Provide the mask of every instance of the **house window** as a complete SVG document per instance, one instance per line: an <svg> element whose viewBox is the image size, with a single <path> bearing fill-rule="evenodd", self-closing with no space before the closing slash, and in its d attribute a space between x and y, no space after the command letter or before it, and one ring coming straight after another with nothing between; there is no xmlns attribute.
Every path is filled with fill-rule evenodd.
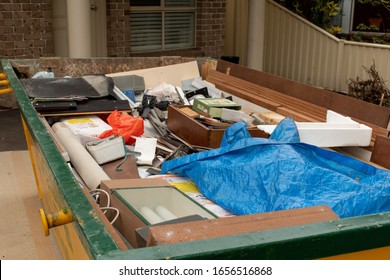
<svg viewBox="0 0 390 280"><path fill-rule="evenodd" d="M133 52L142 52L166 50L183 49L195 47L195 15L196 11L195 0L130 0L130 6L131 50Z"/></svg>
<svg viewBox="0 0 390 280"><path fill-rule="evenodd" d="M356 1L354 5L353 31L362 31L385 32L390 32L390 11L386 9L384 5L373 5L369 3L361 3Z"/></svg>

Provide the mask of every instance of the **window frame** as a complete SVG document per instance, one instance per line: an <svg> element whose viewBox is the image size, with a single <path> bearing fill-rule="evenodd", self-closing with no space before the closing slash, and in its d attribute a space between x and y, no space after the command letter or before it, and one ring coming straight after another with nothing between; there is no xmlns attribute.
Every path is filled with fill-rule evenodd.
<svg viewBox="0 0 390 280"><path fill-rule="evenodd" d="M132 14L153 13L161 13L162 24L161 28L162 38L162 44L161 49L155 50L149 50L135 51L131 50L131 52L136 54L140 53L157 52L171 51L180 50L186 50L196 48L197 44L196 38L197 28L197 2L198 1L194 0L194 7L165 7L165 0L160 0L160 6L132 6L129 0L130 10L130 19ZM194 17L193 41L194 43L192 47L182 48L165 48L165 14L168 13L175 13L173 12L180 13L178 12L187 13L193 13ZM133 48L130 41L131 48Z"/></svg>

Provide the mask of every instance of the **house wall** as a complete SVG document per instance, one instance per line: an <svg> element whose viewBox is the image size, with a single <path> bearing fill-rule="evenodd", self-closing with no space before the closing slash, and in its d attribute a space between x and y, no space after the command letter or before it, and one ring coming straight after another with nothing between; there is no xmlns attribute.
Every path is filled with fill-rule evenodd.
<svg viewBox="0 0 390 280"><path fill-rule="evenodd" d="M226 0L197 0L197 21L196 32L197 46L189 50L181 50L136 54L131 54L130 49L130 9L128 0L106 0L107 42L107 57L149 56L177 55L182 56L204 56L218 58L223 55L224 49L224 38L226 14ZM0 57L15 58L27 58L48 57L56 55L54 40L52 9L52 0L2 0L0 6Z"/></svg>
<svg viewBox="0 0 390 280"><path fill-rule="evenodd" d="M149 56L168 55L191 56L195 57L199 56L203 56L215 58L219 58L224 54L225 38L226 16L226 2L230 0L197 0L197 12L196 35L196 47L192 49L167 51L161 52L152 52L137 54L133 54L130 56ZM114 0L112 1L108 0L108 2L129 2L127 1ZM130 43L130 39L122 38L125 43ZM130 36L130 32L127 32L128 36ZM110 48L115 49L115 45ZM130 54L129 50L126 54ZM125 12L129 14L129 11ZM127 20L128 24L129 20ZM110 38L108 38L109 42Z"/></svg>
<svg viewBox="0 0 390 280"><path fill-rule="evenodd" d="M2 0L0 6L0 57L16 58L50 56L54 56L54 43L52 29L52 0Z"/></svg>
<svg viewBox="0 0 390 280"><path fill-rule="evenodd" d="M122 57L131 56L130 49L130 19L129 0L106 0L107 18L107 51L109 57Z"/></svg>
<svg viewBox="0 0 390 280"><path fill-rule="evenodd" d="M200 47L204 52L206 56L211 57L218 58L223 55L224 49L225 30L226 14L226 4L227 0L197 0L198 7L197 24L197 33L196 38L199 49Z"/></svg>

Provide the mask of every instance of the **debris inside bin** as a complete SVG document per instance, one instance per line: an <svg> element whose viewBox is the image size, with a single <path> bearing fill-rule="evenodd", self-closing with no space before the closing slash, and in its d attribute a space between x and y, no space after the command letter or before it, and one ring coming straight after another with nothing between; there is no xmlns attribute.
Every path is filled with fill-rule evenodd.
<svg viewBox="0 0 390 280"><path fill-rule="evenodd" d="M68 157L69 167L83 189L88 188L100 195L92 195L112 225L133 247L163 244L155 238L165 233L158 230L164 228L144 223L140 217L132 216L132 220L124 222L124 213L129 214L130 207L119 209L116 215L107 212L103 193L98 190L106 185L108 193L116 187L123 186L117 179L136 180L131 188L141 185L143 189L155 187L153 179L161 179L160 184L172 186L212 213L208 219L253 214L259 215L302 208L308 211L320 205L326 205L328 216L324 219L316 217L311 221L322 221L387 211L388 203L384 201L383 196L388 196L388 172L378 171L384 182L370 173L373 169L347 157L341 159L367 170L345 170L329 159L333 153L322 152L318 147L307 148L308 153L315 153L326 158L297 159L293 157L299 149L310 145L287 139L275 139L272 132L262 126L275 125L286 120L284 115L269 110L269 107L281 108L284 113L292 109L273 100L266 104L266 98L259 97L251 90L248 100L229 91L226 86L223 91L219 82L213 84L197 71L191 71L185 76L180 64L177 68L152 69L141 72L109 73L97 77L115 81L106 93L97 97L89 96L83 90L69 91L61 97L28 95L40 117L46 120L49 128L63 118L71 118L75 124L88 125L82 119L95 116L111 127L93 135L94 139L85 142L82 135L75 133L80 142L77 149L85 149L96 162L98 171L85 174L84 168L88 167L90 160L82 169L73 157ZM315 170L322 169L329 171L319 179L320 187L329 185L350 188L352 193L344 200L350 200L374 193L377 188L376 183L381 184L380 197L371 195L365 209L353 206L351 211L348 203L327 200L322 192L312 195L311 199L298 197L292 192L285 195L276 187L283 188L288 184L310 196L309 184L318 185L314 178L309 183L299 179L299 174L315 176ZM152 239L138 243L134 234L138 230L131 224L135 221L154 234ZM340 172L333 176L347 177L349 184L329 182L326 176L331 176L329 170ZM304 171L288 173L278 167L283 164L290 168L302 165ZM260 194L265 199L276 203L270 207L263 201L243 200L249 197L254 198ZM133 211L146 208L158 214L159 205L142 205ZM349 122L335 125L347 129L361 124ZM357 195L352 192L363 185L374 187L372 192L364 188ZM263 155L263 151L274 147L278 151L272 155ZM267 190L265 194L256 189L260 183ZM115 124L110 121L113 114L121 121ZM60 80L75 81L80 78L55 78ZM235 91L241 93L246 90L231 86ZM295 198L291 206L284 202L289 199ZM282 146L288 146L292 149L284 153ZM96 174L100 174L97 180L88 180ZM95 183L102 178L104 182L100 186ZM154 199L161 202L159 195L153 195ZM67 106L59 102L74 102ZM246 146L242 142L259 144ZM285 136L290 135L287 130L281 133ZM23 86L28 93L28 82ZM370 176L372 185L366 182ZM228 157L234 153L238 158ZM67 152L58 145L61 152ZM192 225L182 224L190 229ZM371 134L367 135L367 139L371 140ZM164 71L171 73L165 76ZM142 85L136 84L142 80Z"/></svg>

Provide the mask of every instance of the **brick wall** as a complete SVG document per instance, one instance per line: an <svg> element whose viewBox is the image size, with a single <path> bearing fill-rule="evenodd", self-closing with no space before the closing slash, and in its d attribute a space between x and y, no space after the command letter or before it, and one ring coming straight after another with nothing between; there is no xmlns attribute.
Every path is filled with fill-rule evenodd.
<svg viewBox="0 0 390 280"><path fill-rule="evenodd" d="M226 12L226 0L197 0L197 32L196 36L197 44L196 48L188 50L174 50L159 52L152 52L137 54L130 54L130 18L129 1L125 0L107 0L107 24L108 28L107 33L107 38L108 56L112 57L121 56L160 56L164 55L193 56L204 56L218 58L223 55L224 49L224 39Z"/></svg>
<svg viewBox="0 0 390 280"><path fill-rule="evenodd" d="M1 0L0 9L0 57L17 58L31 58L45 56L54 56L54 45L52 29L52 9L51 0Z"/></svg>
<svg viewBox="0 0 390 280"><path fill-rule="evenodd" d="M226 11L226 0L198 0L197 3L198 7L197 16L197 46L201 48L204 52L206 57L220 58L224 51L224 47Z"/></svg>
<svg viewBox="0 0 390 280"><path fill-rule="evenodd" d="M130 56L130 19L129 0L107 0L107 51L109 57L123 57Z"/></svg>
<svg viewBox="0 0 390 280"><path fill-rule="evenodd" d="M0 9L0 57L17 58L26 58L47 57L54 56L54 44L52 26L52 0L1 0ZM141 54L141 56L155 56L168 55L191 56L205 56L218 58L223 54L224 46L224 36L226 12L226 0L197 0L197 33L196 35L197 45L196 49L175 51L160 52ZM109 57L121 57L132 56L130 49L130 17L129 0L107 0L107 49Z"/></svg>

